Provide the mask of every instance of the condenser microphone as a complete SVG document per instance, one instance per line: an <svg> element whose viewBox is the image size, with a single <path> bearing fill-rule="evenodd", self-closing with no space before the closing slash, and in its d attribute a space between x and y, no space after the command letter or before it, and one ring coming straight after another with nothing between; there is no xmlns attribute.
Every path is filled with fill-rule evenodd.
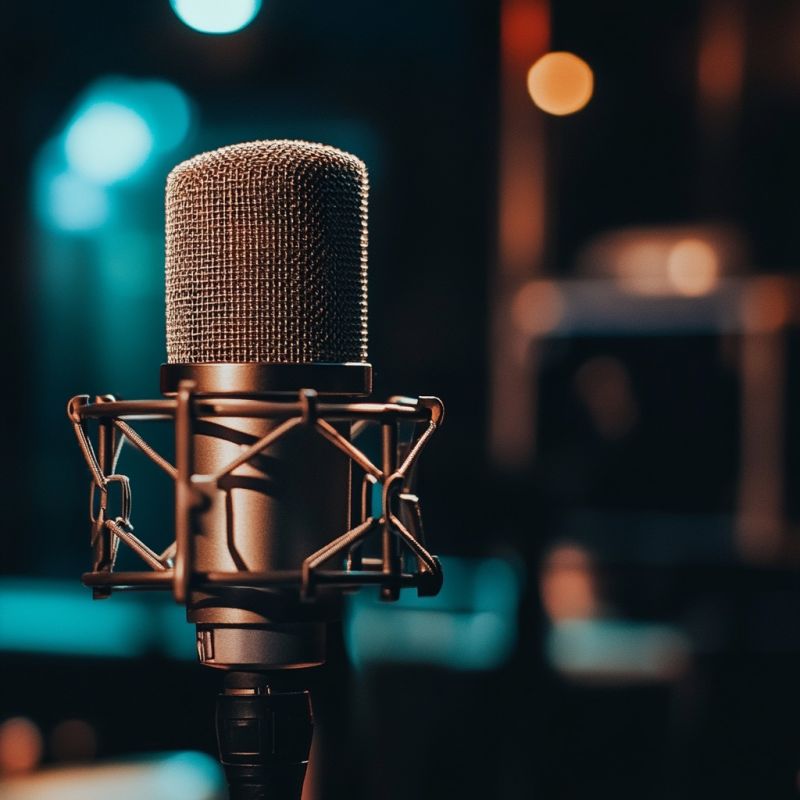
<svg viewBox="0 0 800 800"><path fill-rule="evenodd" d="M443 420L443 404L435 397L394 397L383 403L370 400L372 373L367 354L367 171L360 159L327 145L281 140L239 144L201 154L177 166L168 177L166 195L166 362L161 369L162 399L122 401L110 395L73 397L67 411L91 475L92 570L82 577L99 598L121 589L170 589L196 627L198 657L203 664L226 671L216 719L219 750L234 800L301 797L313 725L307 691L273 691L277 670L290 677L325 660L325 629L343 593L374 585L384 600L395 600L403 588L415 588L419 595L437 594L443 579L440 564L425 544L420 507L414 484L418 457ZM138 449L174 480L174 542L159 554L135 533L131 518L132 481L118 467L123 442ZM174 422L175 464L160 455L134 428L139 419ZM149 569L117 572L115 559L122 544L135 552ZM379 429L379 458L367 453L357 438L367 428Z"/></svg>
<svg viewBox="0 0 800 800"><path fill-rule="evenodd" d="M168 176L166 194L166 334L168 363L162 368L162 391L175 392L181 380L191 380L197 393L266 394L296 393L305 386L319 393L353 397L370 392L371 367L367 362L367 170L361 160L330 146L294 141L264 141L229 146L193 158L177 166ZM243 464L207 492L197 514L196 568L205 572L288 570L350 525L350 463L348 457L308 429L298 428L286 436L271 454ZM199 658L208 666L243 669L272 669L310 666L324 661L324 627L319 608L293 602L285 593L260 589L223 587L190 593L187 618L197 625ZM275 420L222 417L195 426L193 470L213 475L276 426Z"/></svg>

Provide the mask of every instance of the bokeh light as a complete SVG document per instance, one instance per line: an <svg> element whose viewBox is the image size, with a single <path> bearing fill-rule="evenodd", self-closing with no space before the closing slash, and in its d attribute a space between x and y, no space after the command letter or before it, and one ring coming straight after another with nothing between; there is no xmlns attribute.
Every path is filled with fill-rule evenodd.
<svg viewBox="0 0 800 800"><path fill-rule="evenodd" d="M700 239L694 238L679 240L670 250L667 260L667 274L674 289L680 294L688 296L700 296L708 293L715 287L719 279L720 266L717 254L710 244Z"/></svg>
<svg viewBox="0 0 800 800"><path fill-rule="evenodd" d="M55 175L41 188L36 199L38 213L47 226L62 231L73 232L94 230L105 223L109 214L109 200L105 188L83 178L71 172L62 172Z"/></svg>
<svg viewBox="0 0 800 800"><path fill-rule="evenodd" d="M153 137L153 147L156 152L161 153L170 151L182 144L189 132L192 120L192 110L188 97L180 88L166 81L161 80L134 81L124 87L124 94L129 100L130 105L140 114L147 124Z"/></svg>
<svg viewBox="0 0 800 800"><path fill-rule="evenodd" d="M165 80L142 80L111 76L95 81L82 95L64 131L64 152L68 169L84 179L102 185L110 185L135 177L156 154L171 152L186 139L191 125L192 113L190 103L184 92Z"/></svg>
<svg viewBox="0 0 800 800"><path fill-rule="evenodd" d="M610 685L650 684L676 681L684 675L689 665L691 644L684 632L675 626L624 619L569 619L556 622L548 633L545 648L546 658L557 671L575 681L588 683L594 686L603 683Z"/></svg>
<svg viewBox="0 0 800 800"><path fill-rule="evenodd" d="M564 314L564 300L561 292L553 281L545 280L534 280L526 283L520 288L512 299L511 312L513 322L520 331L530 336L540 335L554 330L561 321Z"/></svg>
<svg viewBox="0 0 800 800"><path fill-rule="evenodd" d="M198 800L212 800L219 797L220 782L220 766L210 755L199 752L188 751L168 755L160 764L155 780L158 796L194 798Z"/></svg>
<svg viewBox="0 0 800 800"><path fill-rule="evenodd" d="M780 278L774 277L765 277L754 280L744 293L742 297L741 319L746 331L756 333L772 333L778 331L790 322L792 315L792 307L791 300L793 292L790 286Z"/></svg>
<svg viewBox="0 0 800 800"><path fill-rule="evenodd" d="M66 719L56 724L52 730L49 739L50 752L55 761L70 762L89 761L97 755L97 735L93 726L87 721L80 719Z"/></svg>
<svg viewBox="0 0 800 800"><path fill-rule="evenodd" d="M699 298L717 290L724 275L734 275L747 269L746 244L735 230L723 226L709 225L685 226L639 227L622 229L602 235L584 249L578 260L580 272L589 278L613 278L625 293L655 297L682 296L688 298Z"/></svg>
<svg viewBox="0 0 800 800"><path fill-rule="evenodd" d="M0 724L0 775L9 775L22 774L32 771L38 764L42 757L43 747L41 733L34 722L24 717L13 717Z"/></svg>
<svg viewBox="0 0 800 800"><path fill-rule="evenodd" d="M553 548L543 562L540 580L540 593L545 612L552 621L590 618L598 614L599 606L593 565L587 551L576 544L562 543Z"/></svg>
<svg viewBox="0 0 800 800"><path fill-rule="evenodd" d="M559 116L575 113L585 107L592 97L594 86L594 78L592 70L584 60L569 52L552 52L546 54L536 61L528 72L527 81L528 90L534 103L545 112Z"/></svg>
<svg viewBox="0 0 800 800"><path fill-rule="evenodd" d="M206 800L218 800L223 797L224 777L221 767L215 758L205 753L188 751L159 753L81 766L64 766L42 770L23 778L6 780L0 783L0 796L5 800L95 800L112 797L116 800Z"/></svg>
<svg viewBox="0 0 800 800"><path fill-rule="evenodd" d="M447 579L439 595L421 598L405 592L396 603L387 604L378 599L378 595L366 590L349 597L344 622L346 646L352 663L358 668L373 664L429 664L462 671L495 669L507 661L516 646L517 615L523 579L515 564L502 558L470 559L448 557L442 560Z"/></svg>
<svg viewBox="0 0 800 800"><path fill-rule="evenodd" d="M117 102L101 101L89 105L78 114L66 132L65 147L67 162L71 169L82 177L100 184L111 184L129 177L138 171L146 162L153 149L153 135L145 119L134 109Z"/></svg>
<svg viewBox="0 0 800 800"><path fill-rule="evenodd" d="M177 16L189 27L199 32L211 34L222 34L233 33L242 29L252 22L259 12L261 5L261 0L171 0L171 5Z"/></svg>
<svg viewBox="0 0 800 800"><path fill-rule="evenodd" d="M658 296L656 295L672 294L673 288L666 274L666 265L672 245L658 237L641 236L628 239L616 250L614 262L614 271L622 289L633 294Z"/></svg>
<svg viewBox="0 0 800 800"><path fill-rule="evenodd" d="M78 584L64 581L0 577L0 654L11 652L55 654L112 658L139 656L144 653L159 651L171 657L190 660L195 657L193 628L188 625L180 608L164 599L125 597L111 603L94 603L90 595ZM60 622L57 626L50 623L56 616Z"/></svg>
<svg viewBox="0 0 800 800"><path fill-rule="evenodd" d="M92 233L107 224L119 207L118 187L125 192L130 183L149 176L161 180L158 170L186 141L192 129L193 109L190 100L180 88L162 79L134 79L121 76L106 76L95 81L78 96L65 123L39 151L34 172L34 190L32 195L37 218L50 230L72 234Z"/></svg>

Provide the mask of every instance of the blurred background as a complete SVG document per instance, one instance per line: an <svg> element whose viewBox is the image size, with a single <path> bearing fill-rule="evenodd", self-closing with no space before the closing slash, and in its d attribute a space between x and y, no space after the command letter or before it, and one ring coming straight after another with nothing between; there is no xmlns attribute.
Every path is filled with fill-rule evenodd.
<svg viewBox="0 0 800 800"><path fill-rule="evenodd" d="M3 110L0 199L5 287L0 294L0 332L7 379L0 577L0 796L4 798L222 798L211 720L219 676L195 663L193 632L167 594L124 594L96 603L78 579L90 566L86 498L89 479L63 409L78 392L155 398L164 354L163 187L170 167L196 152L251 139L303 137L359 154L370 170L370 347L378 394L436 394L446 401L448 420L422 461L421 488L428 534L445 565L446 587L439 598L381 604L368 592L349 600L342 626L332 630L329 667L311 678L318 728L306 798L620 798L795 797L800 777L800 507L792 488L800 478L800 392L798 172L800 168L800 5L786 0L625 0L611 5L564 0L410 0L396 5L357 0L150 0L134 3L5 3L0 51ZM133 523L155 550L171 541L171 488L145 459L127 451L122 462L134 478Z"/></svg>

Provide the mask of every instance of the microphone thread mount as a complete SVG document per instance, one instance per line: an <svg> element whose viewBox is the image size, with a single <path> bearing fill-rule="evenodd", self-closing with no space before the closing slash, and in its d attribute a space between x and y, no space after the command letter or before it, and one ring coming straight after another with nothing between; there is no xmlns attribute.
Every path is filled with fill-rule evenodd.
<svg viewBox="0 0 800 800"><path fill-rule="evenodd" d="M230 800L266 800L271 797L286 800L300 800L309 757L313 731L313 719L308 691L273 692L264 673L228 672L225 678L223 691L217 696L216 729L220 760L228 780Z"/></svg>

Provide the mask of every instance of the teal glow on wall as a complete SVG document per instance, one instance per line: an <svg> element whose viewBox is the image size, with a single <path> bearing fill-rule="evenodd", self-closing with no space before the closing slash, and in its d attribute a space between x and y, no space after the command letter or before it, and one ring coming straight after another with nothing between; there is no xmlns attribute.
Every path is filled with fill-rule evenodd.
<svg viewBox="0 0 800 800"><path fill-rule="evenodd" d="M418 598L413 590L404 591L397 603L382 603L375 592L365 590L349 598L345 618L345 635L348 654L356 667L379 663L423 663L459 670L487 670L499 667L509 658L516 644L518 604L522 589L522 580L519 567L503 559L462 559L450 557L443 559L445 580L442 592L435 598Z"/></svg>
<svg viewBox="0 0 800 800"><path fill-rule="evenodd" d="M0 582L0 650L62 654L116 657L129 657L144 651L149 637L149 622L144 607L122 599L122 602L94 602L90 593L77 583L8 579Z"/></svg>
<svg viewBox="0 0 800 800"><path fill-rule="evenodd" d="M194 626L186 622L184 608L175 604L169 595L118 595L103 601L93 601L91 592L76 581L72 582L41 579L0 578L0 652L16 652L118 658L139 657L151 652L182 660L195 658Z"/></svg>

